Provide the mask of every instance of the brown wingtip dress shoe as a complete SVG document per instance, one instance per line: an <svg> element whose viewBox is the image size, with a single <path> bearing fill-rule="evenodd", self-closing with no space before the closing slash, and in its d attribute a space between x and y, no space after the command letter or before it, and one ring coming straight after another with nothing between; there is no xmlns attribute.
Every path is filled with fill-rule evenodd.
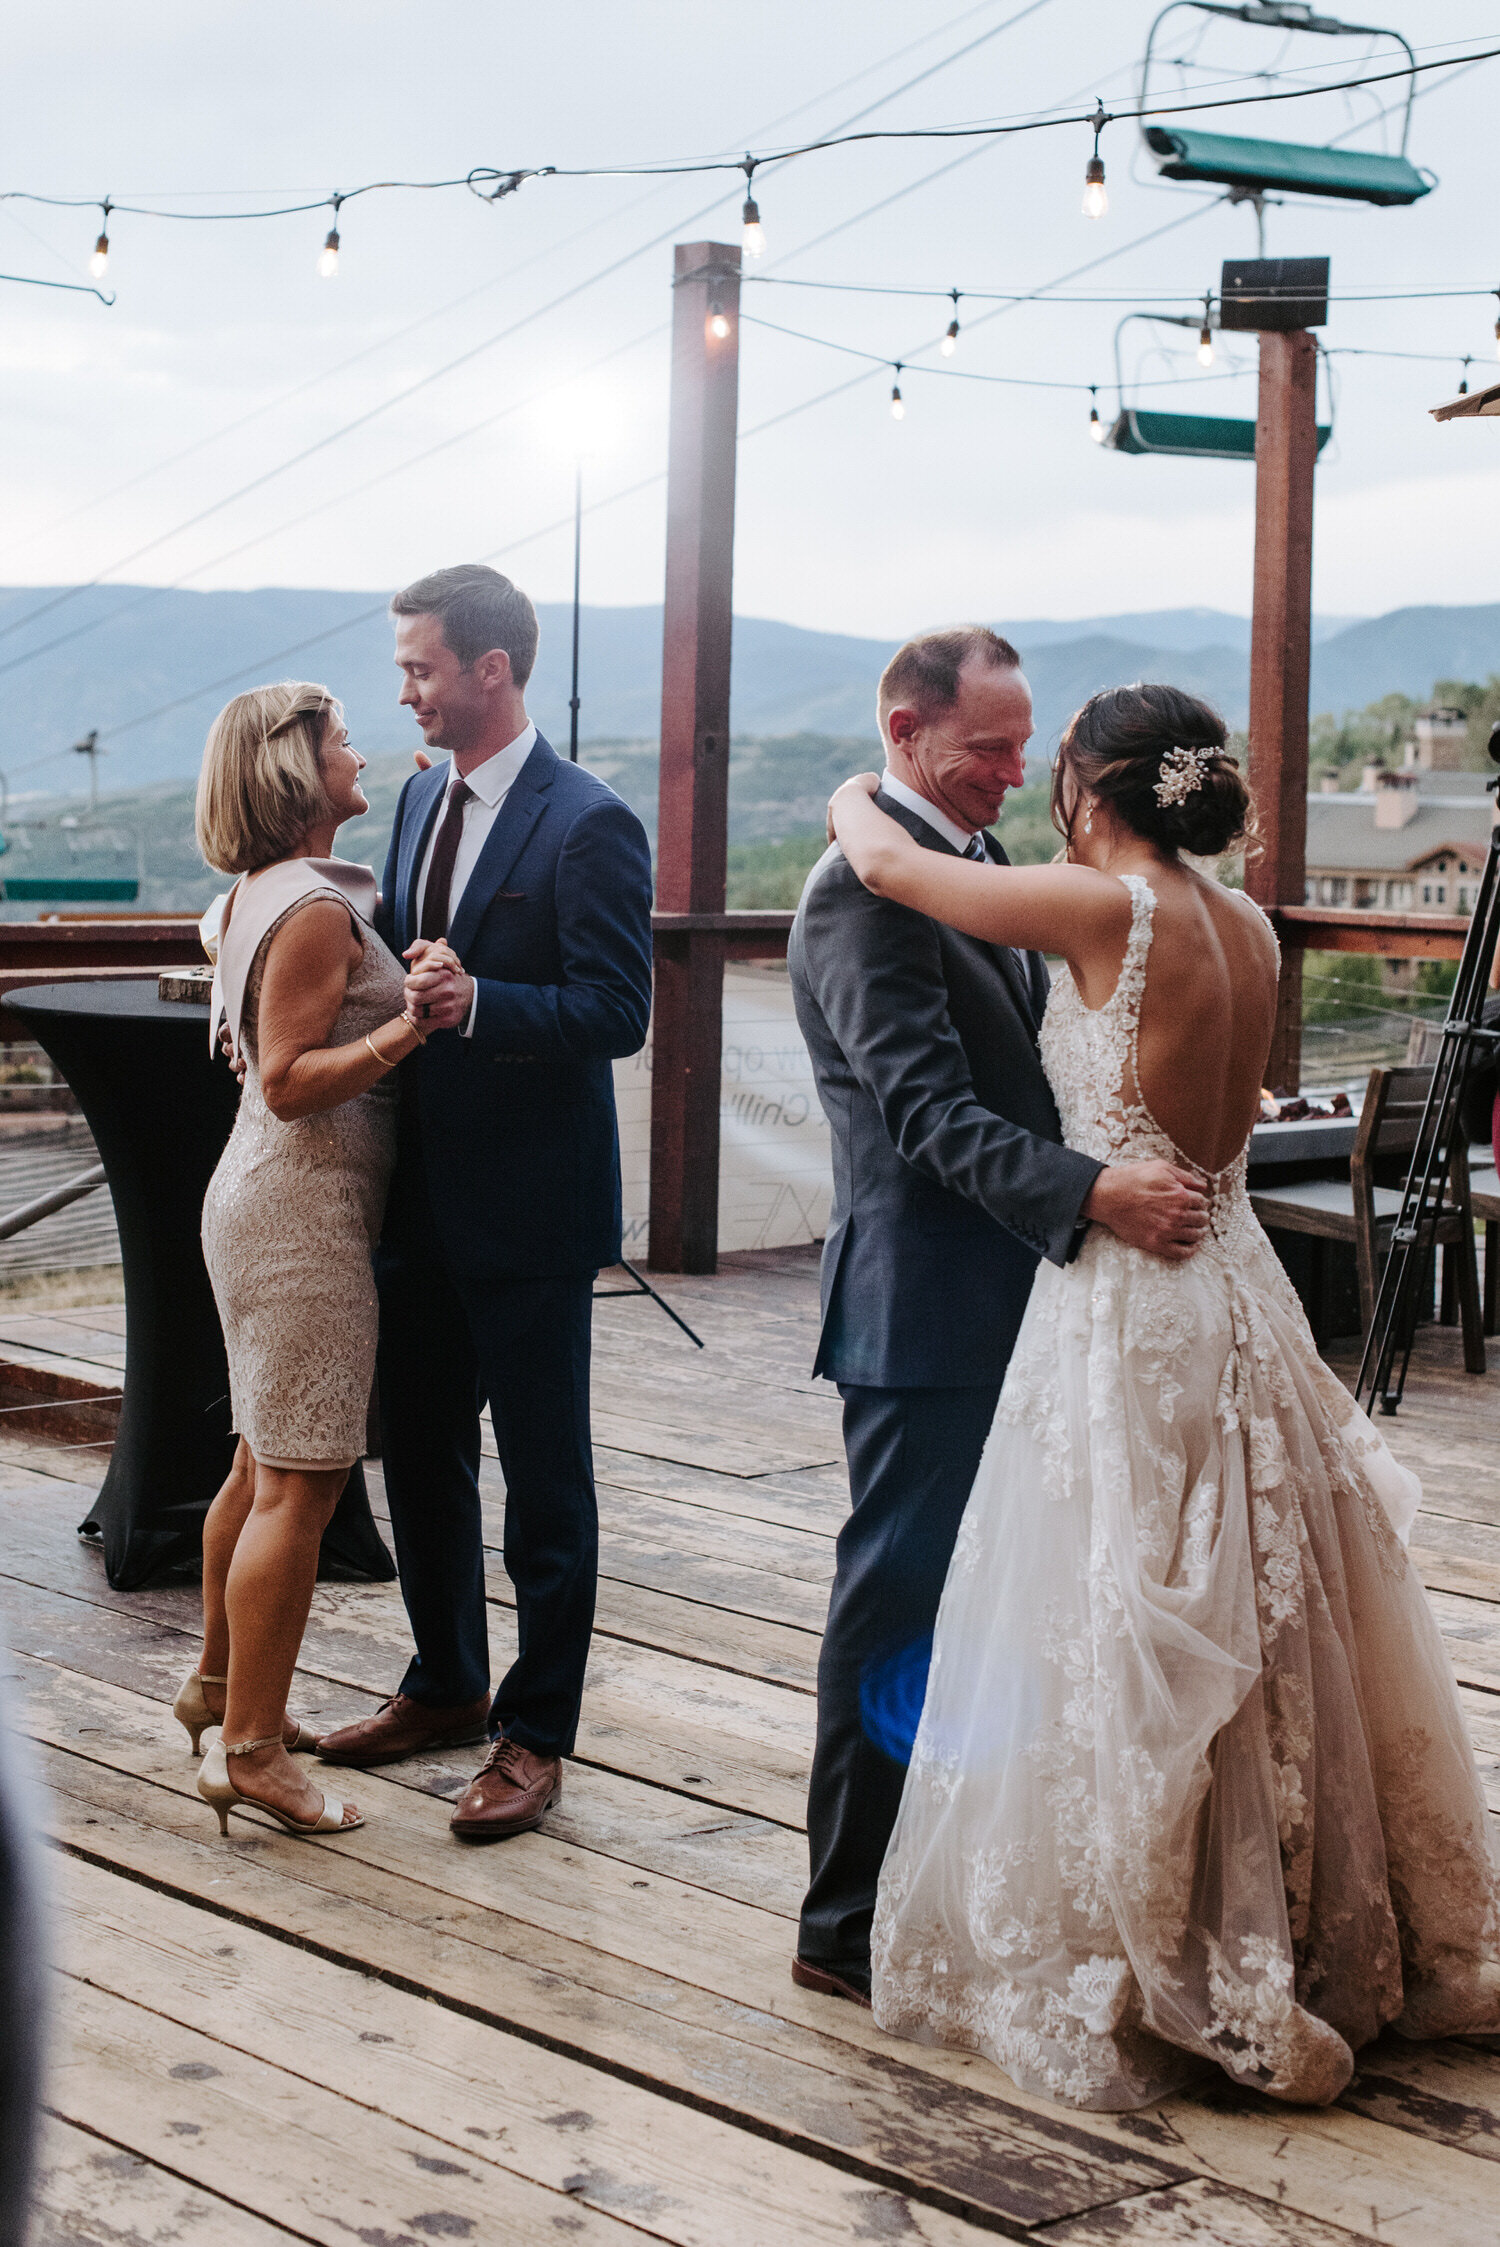
<svg viewBox="0 0 1500 2247"><path fill-rule="evenodd" d="M488 1693L465 1707L434 1709L399 1693L383 1703L371 1716L322 1736L315 1751L322 1761L366 1767L395 1762L425 1752L470 1744L486 1737L490 1704Z"/></svg>
<svg viewBox="0 0 1500 2247"><path fill-rule="evenodd" d="M537 1755L504 1736L495 1742L483 1767L457 1801L450 1825L454 1834L469 1841L495 1841L529 1831L538 1826L547 1810L560 1799L562 1788L561 1760Z"/></svg>

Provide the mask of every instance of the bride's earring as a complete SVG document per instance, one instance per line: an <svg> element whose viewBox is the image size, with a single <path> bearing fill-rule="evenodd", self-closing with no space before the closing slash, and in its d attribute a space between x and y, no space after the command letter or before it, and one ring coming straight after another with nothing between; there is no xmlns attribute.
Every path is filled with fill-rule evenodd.
<svg viewBox="0 0 1500 2247"><path fill-rule="evenodd" d="M1087 804L1083 824L1084 835L1092 834L1092 813L1093 807L1091 799Z"/></svg>

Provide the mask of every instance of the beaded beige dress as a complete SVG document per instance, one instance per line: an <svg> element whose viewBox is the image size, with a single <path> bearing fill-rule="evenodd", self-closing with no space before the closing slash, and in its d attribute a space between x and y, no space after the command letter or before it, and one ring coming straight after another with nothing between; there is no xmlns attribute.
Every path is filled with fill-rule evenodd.
<svg viewBox="0 0 1500 2247"><path fill-rule="evenodd" d="M236 887L215 983L214 1030L227 1014L235 1047L248 1064L235 1126L206 1193L202 1225L203 1248L228 1354L233 1426L261 1465L321 1471L351 1464L364 1453L379 1315L371 1265L395 1157L397 1094L394 1072L366 1092L323 1114L282 1122L266 1107L257 1066L257 1006L270 940L290 915L316 899L334 897L347 908L362 950L328 1041L332 1047L355 1042L401 1011L405 972L369 924L376 896L370 871L337 861L289 860Z"/></svg>

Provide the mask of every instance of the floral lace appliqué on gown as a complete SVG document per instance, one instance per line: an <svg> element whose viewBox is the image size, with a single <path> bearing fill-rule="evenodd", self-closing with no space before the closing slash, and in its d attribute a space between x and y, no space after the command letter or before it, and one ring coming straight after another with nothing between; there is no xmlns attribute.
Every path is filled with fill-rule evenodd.
<svg viewBox="0 0 1500 2247"><path fill-rule="evenodd" d="M959 1537L937 1624L927 1698L881 1883L874 1927L874 2012L888 2031L987 2052L1024 2087L1088 2108L1129 2109L1177 2087L1210 2060L1241 2082L1299 2102L1333 2099L1350 2076L1353 2052L1389 2022L1413 2036L1500 2027L1500 1929L1479 1784L1446 1654L1403 1542L1421 1494L1317 1354L1299 1303L1249 1205L1243 1155L1211 1179L1209 1239L1186 1265L1166 1265L1094 1227L1071 1267L1041 1266ZM1156 898L1132 876L1132 927L1117 988L1104 1008L1087 1010L1067 974L1054 984L1040 1045L1069 1144L1105 1161L1183 1156L1140 1100L1135 1049Z"/></svg>

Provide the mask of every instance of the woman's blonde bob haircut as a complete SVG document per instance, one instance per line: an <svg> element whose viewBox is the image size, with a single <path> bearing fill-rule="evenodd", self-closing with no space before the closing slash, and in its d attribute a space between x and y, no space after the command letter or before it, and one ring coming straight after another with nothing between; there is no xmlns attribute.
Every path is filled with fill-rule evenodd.
<svg viewBox="0 0 1500 2247"><path fill-rule="evenodd" d="M342 721L341 707L326 687L308 682L284 681L247 691L228 702L209 729L196 795L195 821L198 846L205 861L217 871L237 874L257 870L293 853L328 806L319 757L330 715Z"/></svg>

